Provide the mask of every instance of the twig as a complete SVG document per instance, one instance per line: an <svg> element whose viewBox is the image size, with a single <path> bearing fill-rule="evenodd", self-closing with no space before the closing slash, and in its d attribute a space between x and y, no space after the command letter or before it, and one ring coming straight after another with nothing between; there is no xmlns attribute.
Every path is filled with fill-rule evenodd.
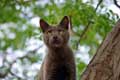
<svg viewBox="0 0 120 80"><path fill-rule="evenodd" d="M102 2L104 0L99 0L99 1L95 9L95 13Z"/></svg>
<svg viewBox="0 0 120 80"><path fill-rule="evenodd" d="M120 8L120 6L117 2L117 0L114 0L114 4L119 8Z"/></svg>

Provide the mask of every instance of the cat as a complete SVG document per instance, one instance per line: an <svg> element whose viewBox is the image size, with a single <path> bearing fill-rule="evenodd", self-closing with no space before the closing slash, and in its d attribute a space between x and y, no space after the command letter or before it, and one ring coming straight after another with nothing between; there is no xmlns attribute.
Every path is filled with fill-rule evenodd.
<svg viewBox="0 0 120 80"><path fill-rule="evenodd" d="M49 25L49 24L42 19L40 19L40 26L42 30L43 34L43 38L44 42L47 47L47 51L48 51L44 60L42 64L42 66L39 73L38 74L38 80L76 80L76 68L74 55L68 44L69 38L69 36L70 38L68 29L69 27L69 20L68 16L64 16L64 17L58 25L54 26Z"/></svg>

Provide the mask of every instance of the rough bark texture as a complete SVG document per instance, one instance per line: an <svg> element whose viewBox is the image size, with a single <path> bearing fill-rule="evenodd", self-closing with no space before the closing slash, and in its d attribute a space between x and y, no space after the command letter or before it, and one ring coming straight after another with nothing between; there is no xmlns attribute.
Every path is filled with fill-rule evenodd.
<svg viewBox="0 0 120 80"><path fill-rule="evenodd" d="M120 19L116 24L115 26L109 34L108 34L103 42L97 51L97 52L91 61L88 65L86 69L82 75L81 78L81 80L120 80Z"/></svg>

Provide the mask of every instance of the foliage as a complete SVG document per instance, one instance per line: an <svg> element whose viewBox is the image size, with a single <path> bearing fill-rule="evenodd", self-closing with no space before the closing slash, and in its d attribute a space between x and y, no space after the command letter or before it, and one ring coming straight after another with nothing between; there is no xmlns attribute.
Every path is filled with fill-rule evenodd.
<svg viewBox="0 0 120 80"><path fill-rule="evenodd" d="M43 51L41 51L43 46L43 42L40 40L42 39L41 34L41 30L39 29L39 25L37 25L37 22L39 24L39 18L42 18L47 21L51 24L56 24L66 15L70 16L72 21L72 28L75 34L72 36L71 41L72 47L75 52L80 50L82 48L78 46L87 46L91 49L87 52L91 57L96 51L96 50L102 41L103 39L111 29L112 27L119 18L120 17L116 14L115 14L104 5L100 6L99 7L97 11L95 11L95 7L93 6L93 2L92 0L88 0L88 2L83 2L83 0L54 0L5 0L1 0L0 3L0 17L1 15L0 22L0 56L1 60L0 69L0 74L2 74L0 78L6 80L18 80L20 79L25 80L27 79L34 80L35 77L38 71L38 65L36 68L36 64L40 64L41 62L42 55ZM81 58L76 57L77 65L77 76L79 80L80 76L80 75L82 71L85 67L87 65L83 62L85 61L77 60ZM101 11L105 9L104 13ZM36 23L36 24L33 24L32 21ZM82 36L80 35L84 32Z"/></svg>

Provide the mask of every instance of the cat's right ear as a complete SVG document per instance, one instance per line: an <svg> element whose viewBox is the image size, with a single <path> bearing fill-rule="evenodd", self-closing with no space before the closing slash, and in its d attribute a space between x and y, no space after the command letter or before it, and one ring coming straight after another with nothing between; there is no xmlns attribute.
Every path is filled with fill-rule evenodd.
<svg viewBox="0 0 120 80"><path fill-rule="evenodd" d="M49 28L49 24L42 19L40 19L39 23L42 30L44 32Z"/></svg>

